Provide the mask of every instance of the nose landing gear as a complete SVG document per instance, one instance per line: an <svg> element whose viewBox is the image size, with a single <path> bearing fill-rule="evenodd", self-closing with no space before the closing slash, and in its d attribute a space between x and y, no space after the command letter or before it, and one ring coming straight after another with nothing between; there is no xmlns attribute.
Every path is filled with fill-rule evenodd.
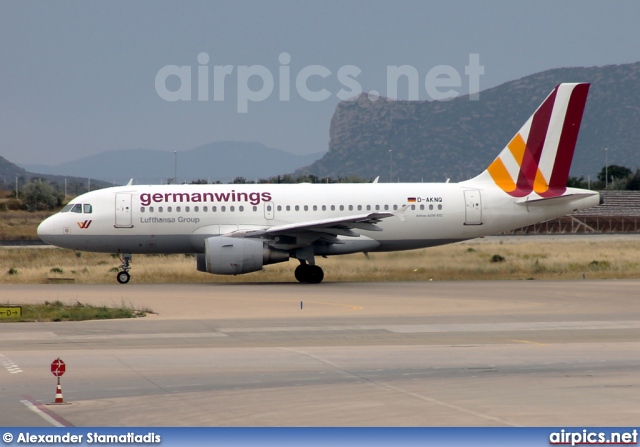
<svg viewBox="0 0 640 447"><path fill-rule="evenodd" d="M129 282L130 278L129 270L131 269L130 264L131 259L132 261L132 255L128 253L120 255L120 260L122 261L122 265L120 266L121 270L117 273L116 280L121 284L125 284Z"/></svg>

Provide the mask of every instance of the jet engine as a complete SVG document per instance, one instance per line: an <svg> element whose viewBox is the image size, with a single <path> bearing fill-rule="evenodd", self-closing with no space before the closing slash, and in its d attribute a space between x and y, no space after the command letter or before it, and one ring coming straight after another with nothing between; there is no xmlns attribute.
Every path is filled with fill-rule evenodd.
<svg viewBox="0 0 640 447"><path fill-rule="evenodd" d="M289 261L289 252L273 249L259 239L251 239L217 236L205 239L205 254L196 254L196 267L198 271L216 274L235 275L262 270L263 265Z"/></svg>

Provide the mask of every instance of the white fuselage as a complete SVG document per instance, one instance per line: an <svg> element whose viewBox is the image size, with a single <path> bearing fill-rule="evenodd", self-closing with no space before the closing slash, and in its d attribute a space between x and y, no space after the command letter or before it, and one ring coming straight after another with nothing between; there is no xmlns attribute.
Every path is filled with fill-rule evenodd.
<svg viewBox="0 0 640 447"><path fill-rule="evenodd" d="M122 186L93 191L75 198L70 205L83 204L73 210L59 213L45 220L37 230L42 239L57 246L80 250L116 253L203 253L206 239L213 236L230 234L239 230L264 230L275 226L372 213L396 213L391 217L382 219L377 225L381 231L366 229L345 230L345 235L337 235L343 243L315 245L315 255L327 255L357 252L407 250L444 244L494 234L565 215L574 211L599 204L599 193L567 188L566 195L575 194L575 198L541 206L529 206L518 202L495 185L469 182L461 183L331 184L171 185ZM282 241L283 249L306 245L306 241Z"/></svg>

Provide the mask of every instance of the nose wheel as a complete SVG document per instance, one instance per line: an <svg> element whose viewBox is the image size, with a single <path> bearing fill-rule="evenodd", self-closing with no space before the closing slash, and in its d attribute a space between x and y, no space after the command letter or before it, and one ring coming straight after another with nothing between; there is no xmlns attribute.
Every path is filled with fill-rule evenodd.
<svg viewBox="0 0 640 447"><path fill-rule="evenodd" d="M121 284L125 284L129 282L130 278L130 274L126 271L120 271L117 275L117 281Z"/></svg>
<svg viewBox="0 0 640 447"><path fill-rule="evenodd" d="M132 254L123 254L120 258L122 262L121 269L117 274L116 279L121 284L125 284L129 282L130 278L130 274L128 273L130 269L130 263L132 258Z"/></svg>

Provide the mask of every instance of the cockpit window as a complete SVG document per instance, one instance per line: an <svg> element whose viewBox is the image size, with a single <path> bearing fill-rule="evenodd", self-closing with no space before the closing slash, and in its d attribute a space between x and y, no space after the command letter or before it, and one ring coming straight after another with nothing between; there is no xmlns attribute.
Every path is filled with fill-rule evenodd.
<svg viewBox="0 0 640 447"><path fill-rule="evenodd" d="M71 210L71 212L78 213L82 213L82 205L80 204L75 204Z"/></svg>
<svg viewBox="0 0 640 447"><path fill-rule="evenodd" d="M84 213L92 213L92 205L90 204L84 204Z"/></svg>
<svg viewBox="0 0 640 447"><path fill-rule="evenodd" d="M63 213L70 211L70 210L73 206L73 204L68 204L64 206L60 212Z"/></svg>

